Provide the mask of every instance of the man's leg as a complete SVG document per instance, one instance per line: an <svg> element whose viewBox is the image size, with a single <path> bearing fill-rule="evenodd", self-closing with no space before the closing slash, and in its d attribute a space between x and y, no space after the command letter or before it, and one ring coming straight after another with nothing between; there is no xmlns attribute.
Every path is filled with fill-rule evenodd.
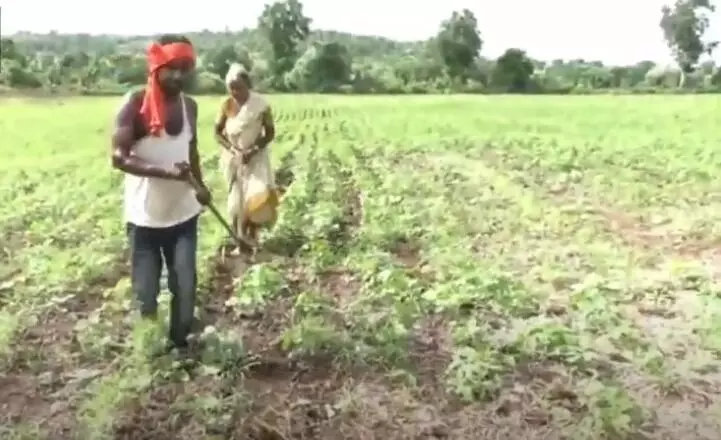
<svg viewBox="0 0 721 440"><path fill-rule="evenodd" d="M187 338L191 331L194 318L194 313L197 282L196 257L197 249L197 228L198 216L192 219L168 229L166 239L162 246L168 272L168 287L172 295L170 317L170 341L177 347L181 348L187 346Z"/></svg>
<svg viewBox="0 0 721 440"><path fill-rule="evenodd" d="M160 278L162 269L161 250L159 236L159 231L152 228L138 226L128 223L126 227L131 251L131 285L134 296L139 305L141 316L147 318L153 318L157 316L157 301L160 290Z"/></svg>

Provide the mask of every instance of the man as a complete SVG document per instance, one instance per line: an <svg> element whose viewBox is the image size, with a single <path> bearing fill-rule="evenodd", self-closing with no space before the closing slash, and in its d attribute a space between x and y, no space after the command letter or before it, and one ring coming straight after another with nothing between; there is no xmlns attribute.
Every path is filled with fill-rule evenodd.
<svg viewBox="0 0 721 440"><path fill-rule="evenodd" d="M124 211L131 252L131 282L134 295L139 304L142 317L156 319L162 264L164 258L168 274L168 287L172 294L170 317L169 348L185 349L194 318L197 277L196 272L197 224L202 205L210 203L210 195L203 181L197 144L198 105L194 100L183 93L195 69L195 55L190 41L183 36L164 35L149 47L147 55L149 77L146 89L128 94L116 118L115 131L112 138L112 167L125 172Z"/></svg>

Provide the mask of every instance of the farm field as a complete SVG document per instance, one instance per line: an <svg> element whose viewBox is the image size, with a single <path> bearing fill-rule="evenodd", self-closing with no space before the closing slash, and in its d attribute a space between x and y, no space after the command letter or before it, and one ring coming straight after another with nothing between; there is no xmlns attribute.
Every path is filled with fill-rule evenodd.
<svg viewBox="0 0 721 440"><path fill-rule="evenodd" d="M721 107L717 97L690 96L619 97L377 97L271 96L279 134L272 148L281 181L289 182L276 228L265 233L260 260L236 275L217 258L225 232L210 214L202 216L197 351L194 361L152 356L165 330L137 324L132 312L121 205L122 175L109 169L109 129L119 99L5 100L0 104L0 439L126 439L130 440L197 439L497 439L718 439L721 422L721 131L717 127ZM204 169L219 207L226 201L211 126L220 98L199 98Z"/></svg>

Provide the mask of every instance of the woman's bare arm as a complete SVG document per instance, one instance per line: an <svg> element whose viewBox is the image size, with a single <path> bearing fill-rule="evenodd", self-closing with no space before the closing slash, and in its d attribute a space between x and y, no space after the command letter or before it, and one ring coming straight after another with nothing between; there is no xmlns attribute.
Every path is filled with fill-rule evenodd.
<svg viewBox="0 0 721 440"><path fill-rule="evenodd" d="M260 137L256 140L256 144L257 148L261 149L266 147L270 142L272 142L275 136L275 129L273 117L272 112L270 106L263 112L262 119L263 131Z"/></svg>
<svg viewBox="0 0 721 440"><path fill-rule="evenodd" d="M221 107L220 111L217 116L214 128L214 136L219 145L225 149L229 151L235 150L232 144L225 134L225 127L227 119L226 109L227 101L225 101Z"/></svg>

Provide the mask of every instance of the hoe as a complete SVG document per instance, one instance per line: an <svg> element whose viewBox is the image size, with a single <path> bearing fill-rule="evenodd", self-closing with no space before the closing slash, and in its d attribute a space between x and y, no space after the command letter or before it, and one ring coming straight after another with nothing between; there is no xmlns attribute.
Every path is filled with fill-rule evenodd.
<svg viewBox="0 0 721 440"><path fill-rule="evenodd" d="M252 245L242 238L238 236L215 206L212 201L207 206L213 215L223 227L241 251L251 253L254 249ZM193 175L191 174L188 181L196 190L199 186L199 184Z"/></svg>

